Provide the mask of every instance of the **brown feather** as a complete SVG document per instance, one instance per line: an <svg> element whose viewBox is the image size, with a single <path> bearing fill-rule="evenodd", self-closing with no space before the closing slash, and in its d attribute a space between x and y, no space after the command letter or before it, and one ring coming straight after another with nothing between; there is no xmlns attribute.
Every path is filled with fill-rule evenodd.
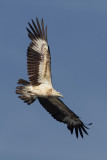
<svg viewBox="0 0 107 160"><path fill-rule="evenodd" d="M43 18L42 19L41 25L42 27L43 37L45 40L45 34L44 29Z"/></svg>
<svg viewBox="0 0 107 160"><path fill-rule="evenodd" d="M36 35L37 37L37 35L34 29L30 23L28 22L29 25L35 36Z"/></svg>
<svg viewBox="0 0 107 160"><path fill-rule="evenodd" d="M40 36L39 32L33 20L32 21L33 25L36 30L38 36L39 35Z"/></svg>
<svg viewBox="0 0 107 160"><path fill-rule="evenodd" d="M45 33L45 38L47 42L47 26L46 24Z"/></svg>
<svg viewBox="0 0 107 160"><path fill-rule="evenodd" d="M38 27L40 35L42 35L42 31L37 17L36 20Z"/></svg>

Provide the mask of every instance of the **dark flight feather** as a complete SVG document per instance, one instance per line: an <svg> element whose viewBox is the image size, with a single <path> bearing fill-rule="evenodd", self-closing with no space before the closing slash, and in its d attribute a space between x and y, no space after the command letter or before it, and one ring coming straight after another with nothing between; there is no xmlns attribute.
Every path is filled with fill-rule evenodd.
<svg viewBox="0 0 107 160"><path fill-rule="evenodd" d="M73 134L73 131L75 127L75 132L77 139L79 134L80 132L80 134L83 139L83 132L88 135L87 131L85 130L86 126L84 124L75 113L70 110L60 99L55 97L51 98L50 97L48 98L43 98L39 97L38 99L41 105L50 113L52 117L58 121L62 122L67 124L67 128L71 131L71 134Z"/></svg>

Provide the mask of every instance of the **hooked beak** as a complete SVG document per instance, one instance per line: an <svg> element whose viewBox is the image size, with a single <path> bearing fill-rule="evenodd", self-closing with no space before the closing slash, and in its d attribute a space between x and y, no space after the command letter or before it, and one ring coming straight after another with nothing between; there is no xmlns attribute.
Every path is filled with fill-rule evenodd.
<svg viewBox="0 0 107 160"><path fill-rule="evenodd" d="M63 98L64 96L60 93L59 92L59 96Z"/></svg>
<svg viewBox="0 0 107 160"><path fill-rule="evenodd" d="M60 97L64 98L64 95L63 97L62 93Z"/></svg>

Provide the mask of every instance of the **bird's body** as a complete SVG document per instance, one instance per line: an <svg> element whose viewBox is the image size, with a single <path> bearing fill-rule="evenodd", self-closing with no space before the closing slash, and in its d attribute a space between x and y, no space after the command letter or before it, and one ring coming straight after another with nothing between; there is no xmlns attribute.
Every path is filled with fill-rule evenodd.
<svg viewBox="0 0 107 160"><path fill-rule="evenodd" d="M30 86L25 86L26 91L29 93L38 97L40 96L43 97L48 97L52 96L57 97L62 97L60 93L59 95L59 92L58 92L54 89L52 85L45 84L41 84L37 86L28 85Z"/></svg>
<svg viewBox="0 0 107 160"><path fill-rule="evenodd" d="M67 124L67 128L73 133L74 127L75 129L76 136L78 139L78 134L79 132L81 136L83 139L83 135L82 131L83 131L87 134L88 134L86 130L87 129L88 129L75 113L70 110L58 97L63 97L61 93L56 91L53 87L52 83L51 72L51 59L49 46L47 40L47 25L44 29L43 18L41 22L41 27L38 20L36 17L37 26L32 19L32 21L33 27L29 22L30 30L27 28L29 38L31 39L31 42L28 48L27 53L27 66L29 78L29 82L25 80L19 78L18 85L16 88L16 94L20 94L19 98L29 105L35 101L37 99L38 99L40 103L52 116L54 118L59 121Z"/></svg>

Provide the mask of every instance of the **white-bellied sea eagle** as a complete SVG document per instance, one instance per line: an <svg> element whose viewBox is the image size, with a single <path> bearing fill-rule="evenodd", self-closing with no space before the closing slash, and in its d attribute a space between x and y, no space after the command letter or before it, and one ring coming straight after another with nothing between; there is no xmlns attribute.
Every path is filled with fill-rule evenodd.
<svg viewBox="0 0 107 160"><path fill-rule="evenodd" d="M38 99L40 103L51 115L54 118L58 121L67 124L67 127L70 131L72 135L74 129L77 139L79 133L83 139L83 132L84 132L88 135L87 131L85 130L89 128L80 120L78 116L65 105L59 98L59 97L63 97L61 93L56 91L53 87L51 77L51 58L49 46L47 40L47 26L44 28L43 18L42 17L41 26L38 20L38 18L36 18L36 24L32 19L32 25L28 22L30 29L27 28L29 38L31 39L31 42L27 50L27 67L29 78L29 82L25 80L21 79L18 80L18 85L16 88L16 94L20 94L19 98L29 105L35 101L38 97Z"/></svg>

